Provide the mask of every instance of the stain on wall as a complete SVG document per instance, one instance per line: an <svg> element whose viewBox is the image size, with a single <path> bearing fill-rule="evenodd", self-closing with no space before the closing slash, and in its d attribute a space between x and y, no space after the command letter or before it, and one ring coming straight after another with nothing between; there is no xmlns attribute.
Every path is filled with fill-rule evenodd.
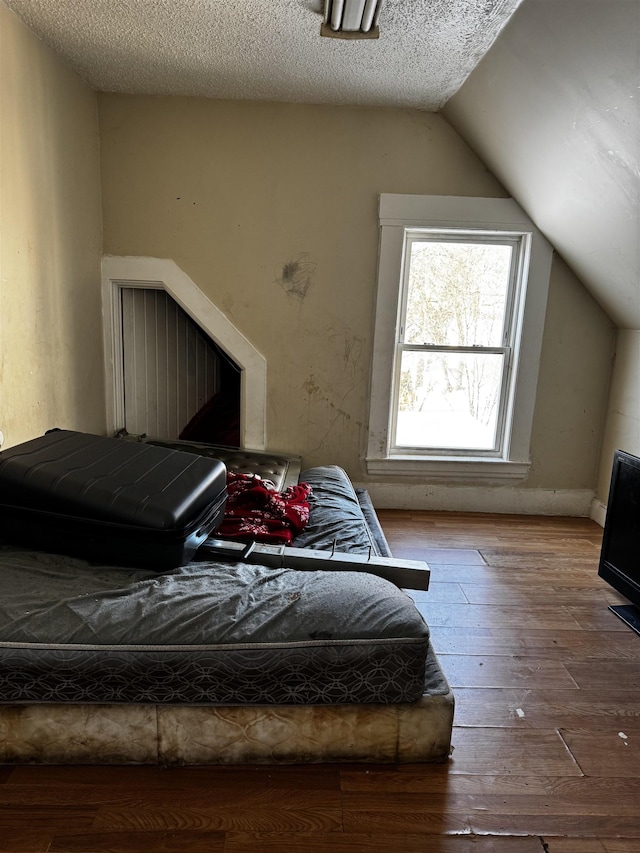
<svg viewBox="0 0 640 853"><path fill-rule="evenodd" d="M317 265L310 257L307 253L301 253L297 259L288 261L284 263L278 275L276 275L276 281L289 297L303 301L305 298L313 282L316 273Z"/></svg>
<svg viewBox="0 0 640 853"><path fill-rule="evenodd" d="M359 444L362 421L355 418L353 409L357 411L358 402L354 393L362 381L362 375L358 365L362 357L364 342L362 338L347 330L338 332L328 330L326 334L329 345L326 351L327 360L322 367L328 378L318 377L312 371L300 388L306 396L307 408L307 423L314 426L314 444L309 450L310 455L317 453L324 447L332 434L342 427L346 434L341 438L332 437L335 443L350 442L355 435ZM354 432L350 423L353 421L357 428Z"/></svg>

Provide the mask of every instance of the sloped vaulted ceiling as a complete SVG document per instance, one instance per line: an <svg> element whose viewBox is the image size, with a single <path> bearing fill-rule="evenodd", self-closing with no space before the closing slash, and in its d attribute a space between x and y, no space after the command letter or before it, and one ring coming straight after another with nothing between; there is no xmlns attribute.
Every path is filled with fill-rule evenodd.
<svg viewBox="0 0 640 853"><path fill-rule="evenodd" d="M640 0L526 0L492 48L444 110L444 114L537 223L619 328L640 329Z"/></svg>

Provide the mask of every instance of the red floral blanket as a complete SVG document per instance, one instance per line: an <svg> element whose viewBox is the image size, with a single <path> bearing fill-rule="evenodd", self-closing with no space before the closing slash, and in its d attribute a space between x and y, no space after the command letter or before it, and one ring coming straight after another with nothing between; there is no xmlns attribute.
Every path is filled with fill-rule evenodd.
<svg viewBox="0 0 640 853"><path fill-rule="evenodd" d="M311 493L311 485L304 483L288 487L284 492L279 492L270 484L258 475L227 472L227 487L228 495L223 522L215 534L223 538L249 542L254 541L278 544L290 544L292 540L307 524L310 509L308 498Z"/></svg>

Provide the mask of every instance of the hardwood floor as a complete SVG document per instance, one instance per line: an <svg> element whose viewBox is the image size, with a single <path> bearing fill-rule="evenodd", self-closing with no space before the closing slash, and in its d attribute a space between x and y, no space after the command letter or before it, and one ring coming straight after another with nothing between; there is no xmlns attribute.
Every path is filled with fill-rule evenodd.
<svg viewBox="0 0 640 853"><path fill-rule="evenodd" d="M622 601L596 574L602 530L595 523L581 519L380 511L380 518L395 555L428 560L432 569L431 591L414 595L431 628L435 649L457 697L452 759L445 765L179 768L121 767L0 767L0 852L47 851L51 853L127 853L131 851L188 851L192 853L330 853L388 853L625 853L640 852L640 638L607 610L607 603Z"/></svg>

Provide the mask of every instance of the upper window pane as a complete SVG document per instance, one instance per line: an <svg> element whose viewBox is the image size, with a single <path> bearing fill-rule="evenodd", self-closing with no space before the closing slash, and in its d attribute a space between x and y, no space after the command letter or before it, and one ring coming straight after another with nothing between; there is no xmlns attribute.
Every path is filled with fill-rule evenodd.
<svg viewBox="0 0 640 853"><path fill-rule="evenodd" d="M408 275L404 338L405 343L444 346L502 346L508 297L513 248L511 244L484 242L467 243L449 240L429 240L412 238L408 244Z"/></svg>

